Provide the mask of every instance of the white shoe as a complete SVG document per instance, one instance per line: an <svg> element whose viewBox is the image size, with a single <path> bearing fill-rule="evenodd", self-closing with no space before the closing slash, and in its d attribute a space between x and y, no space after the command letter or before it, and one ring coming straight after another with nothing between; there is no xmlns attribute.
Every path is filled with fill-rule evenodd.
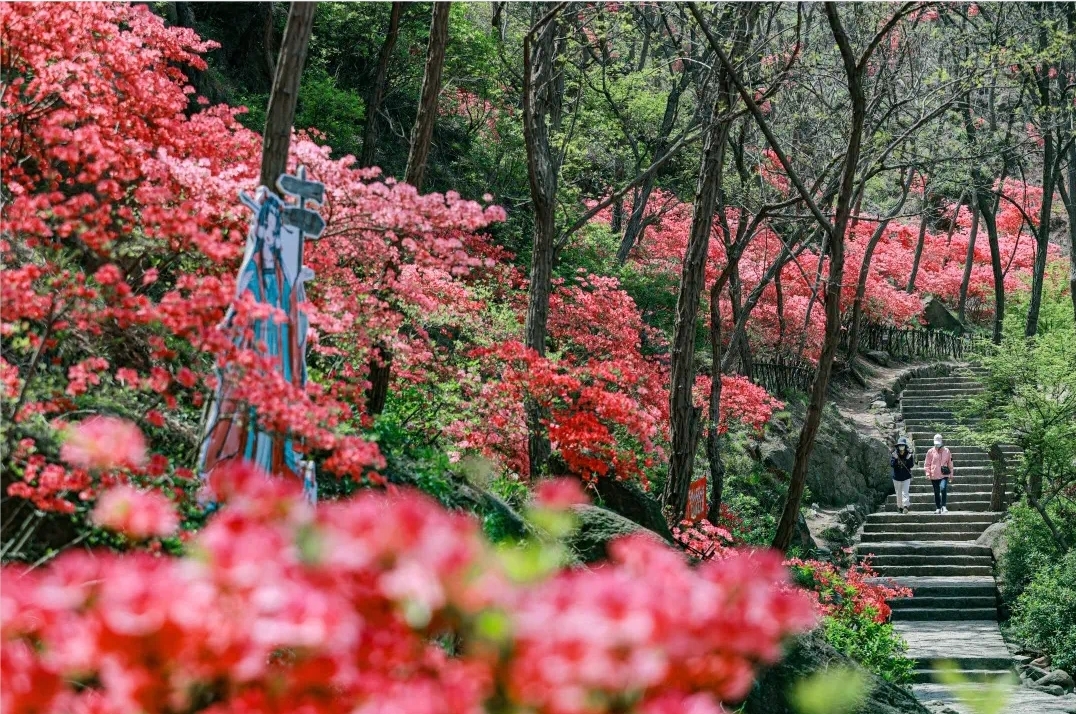
<svg viewBox="0 0 1076 714"><path fill-rule="evenodd" d="M944 506L941 510L942 515L943 514L947 514L948 513L948 509L945 507Z"/></svg>
<svg viewBox="0 0 1076 714"><path fill-rule="evenodd" d="M937 515L941 513L941 509L937 509L933 512Z"/></svg>

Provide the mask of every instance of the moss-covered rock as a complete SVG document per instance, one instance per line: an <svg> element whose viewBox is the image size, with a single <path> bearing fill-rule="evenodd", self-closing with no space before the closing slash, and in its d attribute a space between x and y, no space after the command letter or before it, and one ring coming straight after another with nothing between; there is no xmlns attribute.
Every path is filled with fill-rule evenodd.
<svg viewBox="0 0 1076 714"><path fill-rule="evenodd" d="M832 667L861 668L824 641L820 633L816 632L802 638L793 645L783 660L763 674L756 682L752 691L744 705L743 714L799 714L790 699L793 684ZM869 696L851 714L929 714L928 710L917 701L911 692L868 672L863 671L871 689Z"/></svg>
<svg viewBox="0 0 1076 714"><path fill-rule="evenodd" d="M645 534L663 543L667 542L661 536L610 510L592 505L580 505L572 508L579 522L579 528L568 538L568 545L583 562L590 563L607 558L607 544L618 537L634 534Z"/></svg>
<svg viewBox="0 0 1076 714"><path fill-rule="evenodd" d="M862 435L830 405L825 409L808 466L807 485L816 501L822 506L837 507L854 505L864 512L872 512L892 490L888 467L889 463L889 450L882 441ZM767 439L760 447L761 460L769 471L789 477L794 461L795 435L788 440ZM802 423L803 407L795 407L794 419L797 424Z"/></svg>

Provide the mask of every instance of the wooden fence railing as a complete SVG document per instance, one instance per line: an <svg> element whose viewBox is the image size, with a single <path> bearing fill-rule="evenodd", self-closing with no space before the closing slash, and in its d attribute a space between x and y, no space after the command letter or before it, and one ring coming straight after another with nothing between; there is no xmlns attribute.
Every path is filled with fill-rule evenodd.
<svg viewBox="0 0 1076 714"><path fill-rule="evenodd" d="M936 358L962 358L969 352L970 340L966 337L945 331L926 328L902 328L872 324L860 324L859 352L884 351L895 357ZM848 349L848 331L844 330L841 339L841 351Z"/></svg>
<svg viewBox="0 0 1076 714"><path fill-rule="evenodd" d="M809 391L816 369L814 363L792 357L779 356L770 361L755 361L752 365L752 381L773 394L779 394L796 391L801 392Z"/></svg>
<svg viewBox="0 0 1076 714"><path fill-rule="evenodd" d="M863 323L860 328L859 352L879 350L884 351L895 357L912 358L959 359L973 355L976 351L973 339L948 332L926 328L901 328ZM752 381L773 393L809 392L817 366L812 362L788 355L780 355L772 358L755 361L752 366ZM842 352L847 349L848 330L843 330L840 347Z"/></svg>

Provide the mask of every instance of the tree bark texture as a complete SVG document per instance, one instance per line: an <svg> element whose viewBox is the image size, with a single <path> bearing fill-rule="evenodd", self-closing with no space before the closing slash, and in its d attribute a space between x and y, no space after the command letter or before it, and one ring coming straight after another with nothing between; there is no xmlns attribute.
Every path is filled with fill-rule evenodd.
<svg viewBox="0 0 1076 714"><path fill-rule="evenodd" d="M1036 252L1032 277L1032 285L1024 336L1033 337L1037 332L1050 240L1050 226L1054 183L1055 155L1053 132L1048 128L1042 132L1044 141L1043 160L1043 189L1038 228L1032 228L1036 241Z"/></svg>
<svg viewBox="0 0 1076 714"><path fill-rule="evenodd" d="M723 494L725 469L721 455L720 415L720 403L722 388L722 372L721 367L723 356L721 329L720 290L719 282L715 281L710 293L710 340L712 376L709 398L708 430L706 447L710 473L711 495L707 518L712 524L718 525Z"/></svg>
<svg viewBox="0 0 1076 714"><path fill-rule="evenodd" d="M524 132L528 165L528 175L534 214L534 234L524 343L540 355L545 355L549 306L556 233L555 208L558 170L551 146L548 119L559 113L554 106L560 102L555 83L556 21L549 16L554 6L550 3L535 5L536 17L543 18L524 39L524 87L523 98ZM525 406L528 430L528 458L531 478L537 478L543 471L551 453L542 410L536 403L528 402Z"/></svg>
<svg viewBox="0 0 1076 714"><path fill-rule="evenodd" d="M926 231L929 214L926 206L924 206L924 212L920 224L916 248L913 257L913 261L910 276L906 287L906 291L909 295L914 292L916 279L924 248Z"/></svg>
<svg viewBox="0 0 1076 714"><path fill-rule="evenodd" d="M846 360L850 365L858 354L860 325L863 306L872 257L875 250L885 230L891 221L902 209L906 201L915 172L910 169L902 188L902 195L896 206L879 222L868 241L860 267L851 313L848 346Z"/></svg>
<svg viewBox="0 0 1076 714"><path fill-rule="evenodd" d="M979 224L979 217L978 202L973 192L972 200L969 205L972 213L972 223L970 229L968 245L958 301L958 319L963 323L966 318L966 311L967 297L974 260L974 252Z"/></svg>
<svg viewBox="0 0 1076 714"><path fill-rule="evenodd" d="M399 33L399 25L404 2L392 2L388 29L380 51L375 79L367 104L361 156L359 162L362 167L374 166L378 131L378 115L385 93L388 77L388 69Z"/></svg>
<svg viewBox="0 0 1076 714"><path fill-rule="evenodd" d="M285 173L301 78L312 28L312 24L317 2L292 2L278 60L270 97L263 141L263 152L260 177L260 183L276 193L276 181L281 174Z"/></svg>
<svg viewBox="0 0 1076 714"><path fill-rule="evenodd" d="M656 178L656 172L645 178L638 191L617 253L617 261L621 266L626 262L631 250L645 231L644 218L646 207L653 190ZM675 84L668 94L658 140L655 145L653 155L655 160L664 154L668 149L668 138L673 129L681 96L687 85L690 72L685 68L681 81Z"/></svg>
<svg viewBox="0 0 1076 714"><path fill-rule="evenodd" d="M438 110L438 100L441 88L444 61L448 35L449 18L451 2L434 2L425 69L416 119L411 133L410 148L405 174L404 181L421 191Z"/></svg>
<svg viewBox="0 0 1076 714"><path fill-rule="evenodd" d="M817 371L812 387L804 423L801 429L784 509L772 544L775 549L786 552L792 542L806 480L809 460L820 423L841 328L840 295L844 269L844 242L850 216L862 143L866 109L866 102L862 81L862 67L858 66L847 36L841 24L836 4L826 2L825 11L844 63L852 111L850 132L829 244L830 265L826 283L824 303L826 317L825 334Z"/></svg>
<svg viewBox="0 0 1076 714"><path fill-rule="evenodd" d="M725 154L731 122L720 117L730 106L728 91L721 91L712 111L711 125L707 131L693 205L693 215L687 248L683 263L677 301L671 361L670 414L672 441L668 477L662 499L671 523L676 523L683 519L701 427L699 409L693 404L692 393L695 380L695 332L701 294L703 289L710 237L721 184Z"/></svg>
<svg viewBox="0 0 1076 714"><path fill-rule="evenodd" d="M1076 322L1076 144L1069 146L1068 155L1067 180L1067 190L1068 200L1066 204L1070 242L1069 250L1070 262L1070 296L1073 304L1074 320ZM1070 115L1070 130L1072 120Z"/></svg>

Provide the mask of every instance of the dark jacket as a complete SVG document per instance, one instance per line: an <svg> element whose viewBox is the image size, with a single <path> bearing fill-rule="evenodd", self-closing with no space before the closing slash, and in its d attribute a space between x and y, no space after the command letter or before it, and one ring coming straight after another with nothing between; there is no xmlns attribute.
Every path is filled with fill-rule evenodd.
<svg viewBox="0 0 1076 714"><path fill-rule="evenodd" d="M900 481L909 480L912 476L912 469L915 464L915 459L910 450L906 450L905 454L902 458L895 449L891 455L891 463L890 463L893 480Z"/></svg>

